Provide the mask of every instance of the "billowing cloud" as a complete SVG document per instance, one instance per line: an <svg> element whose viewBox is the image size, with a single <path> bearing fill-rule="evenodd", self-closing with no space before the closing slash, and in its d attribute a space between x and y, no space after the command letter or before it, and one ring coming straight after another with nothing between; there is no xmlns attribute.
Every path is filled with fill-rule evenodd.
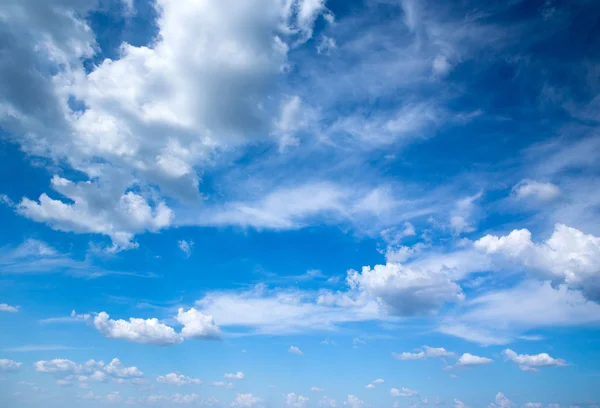
<svg viewBox="0 0 600 408"><path fill-rule="evenodd" d="M183 340L181 336L175 332L173 328L161 323L155 318L145 319L135 318L131 318L127 321L122 319L116 320L112 320L106 312L101 312L94 317L94 325L102 335L109 338L126 340L140 343L162 345L171 345L181 343Z"/></svg>
<svg viewBox="0 0 600 408"><path fill-rule="evenodd" d="M521 370L526 371L538 371L538 368L543 367L560 367L568 365L565 360L558 358L554 358L546 353L542 353L533 355L523 354L518 354L510 349L505 349L502 353L503 357L508 361L510 361L518 365Z"/></svg>
<svg viewBox="0 0 600 408"><path fill-rule="evenodd" d="M308 403L309 399L308 398L301 395L296 395L294 392L287 394L285 400L285 406L287 407L296 408L300 408L305 407Z"/></svg>
<svg viewBox="0 0 600 408"><path fill-rule="evenodd" d="M259 398L250 393L243 393L241 394L237 394L236 398L234 400L231 405L235 407L253 407L260 403L263 400Z"/></svg>
<svg viewBox="0 0 600 408"><path fill-rule="evenodd" d="M220 339L220 328L216 325L212 316L203 313L193 308L186 311L180 307L176 319L183 327L180 334L185 338L200 339Z"/></svg>
<svg viewBox="0 0 600 408"><path fill-rule="evenodd" d="M506 397L503 393L499 392L498 392L495 398L495 402L488 405L488 408L516 408L516 405Z"/></svg>

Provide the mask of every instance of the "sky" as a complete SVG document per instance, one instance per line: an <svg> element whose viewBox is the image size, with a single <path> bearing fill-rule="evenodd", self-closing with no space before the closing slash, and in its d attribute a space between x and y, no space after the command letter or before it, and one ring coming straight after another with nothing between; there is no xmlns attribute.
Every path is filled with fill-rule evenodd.
<svg viewBox="0 0 600 408"><path fill-rule="evenodd" d="M0 406L32 408L175 407L349 408L384 407L590 408L600 406L600 6L595 0L216 0L4 0L0 6Z"/></svg>

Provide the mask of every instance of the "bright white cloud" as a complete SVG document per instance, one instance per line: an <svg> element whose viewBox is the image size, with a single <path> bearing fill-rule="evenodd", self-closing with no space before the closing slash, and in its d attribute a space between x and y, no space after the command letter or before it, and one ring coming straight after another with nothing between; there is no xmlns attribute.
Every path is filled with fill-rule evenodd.
<svg viewBox="0 0 600 408"><path fill-rule="evenodd" d="M232 402L231 406L241 407L253 407L260 403L262 400L259 398L252 395L254 394L248 393L245 393L241 394L237 394L236 399Z"/></svg>
<svg viewBox="0 0 600 408"><path fill-rule="evenodd" d="M239 372L235 373L228 373L224 374L224 378L231 379L239 380L243 380L245 377L244 373L242 372Z"/></svg>
<svg viewBox="0 0 600 408"><path fill-rule="evenodd" d="M106 312L101 312L94 317L94 325L102 335L109 338L126 340L141 343L161 345L171 345L181 343L183 340L181 336L175 332L173 328L161 323L155 318L145 319L135 318L131 318L127 321L122 319L116 320L112 320Z"/></svg>
<svg viewBox="0 0 600 408"><path fill-rule="evenodd" d="M414 390L404 387L400 390L396 388L391 388L390 391L390 395L393 397L410 397L418 395L418 392Z"/></svg>
<svg viewBox="0 0 600 408"><path fill-rule="evenodd" d="M15 313L19 311L20 307L18 306L12 306L5 303L0 303L0 312L10 312Z"/></svg>
<svg viewBox="0 0 600 408"><path fill-rule="evenodd" d="M548 202L557 199L561 194L561 190L555 185L551 183L544 183L528 179L524 179L512 188L512 196L519 200L538 202Z"/></svg>
<svg viewBox="0 0 600 408"><path fill-rule="evenodd" d="M383 306L390 314L402 316L425 315L435 313L447 302L459 302L464 300L464 295L459 285L450 280L445 274L410 267L399 264L389 263L385 265L377 265L372 269L366 265L360 273L353 270L348 272L347 281L351 288L356 288L380 300Z"/></svg>
<svg viewBox="0 0 600 408"><path fill-rule="evenodd" d="M173 373L169 373L168 375L162 376L157 377L156 381L161 383L180 386L184 385L197 384L202 384L201 380L185 376L181 374Z"/></svg>
<svg viewBox="0 0 600 408"><path fill-rule="evenodd" d="M114 377L121 378L138 378L143 377L143 373L136 367L127 367L123 366L119 359L115 358L109 364L104 367L104 371L108 374Z"/></svg>
<svg viewBox="0 0 600 408"><path fill-rule="evenodd" d="M456 366L471 366L484 365L489 364L493 362L493 360L489 358L473 355L469 353L463 353L457 361Z"/></svg>
<svg viewBox="0 0 600 408"><path fill-rule="evenodd" d="M576 229L561 224L557 224L551 237L543 243L534 243L531 238L531 234L527 229L515 230L505 236L487 235L474 243L475 247L495 258L500 265L511 263L524 267L536 276L556 282L563 282L572 288L580 288L589 299L596 300L600 299L600 270L598 266L600 262L600 238L586 234Z"/></svg>
<svg viewBox="0 0 600 408"><path fill-rule="evenodd" d="M176 319L183 327L180 334L185 338L200 339L220 339L220 329L215 323L213 317L205 314L191 307L188 311L184 311L184 309L180 308L176 317Z"/></svg>
<svg viewBox="0 0 600 408"><path fill-rule="evenodd" d="M288 352L294 354L299 355L303 355L303 353L298 347L294 346L290 346L290 349L289 347Z"/></svg>
<svg viewBox="0 0 600 408"><path fill-rule="evenodd" d="M495 398L495 402L488 405L488 408L515 408L516 406L513 402L508 399L503 393L499 392L498 392Z"/></svg>
<svg viewBox="0 0 600 408"><path fill-rule="evenodd" d="M414 353L409 352L395 353L391 353L394 357L400 360L419 360L431 358L435 358L456 357L456 353L448 351L444 348L436 348L427 346L423 346L421 351L414 352Z"/></svg>
<svg viewBox="0 0 600 408"><path fill-rule="evenodd" d="M521 370L526 371L538 371L538 367L560 367L568 365L565 360L558 358L554 358L546 353L542 353L533 355L523 354L518 354L510 349L505 349L502 353L503 357L508 361L510 361L518 365Z"/></svg>
<svg viewBox="0 0 600 408"><path fill-rule="evenodd" d="M108 365L101 361L89 360L87 362L80 364L65 359L43 360L35 362L34 367L37 372L46 373L57 377L65 383L71 384L75 381L79 382L80 387L87 388L89 382L104 382L111 378L116 382L131 381L139 381L145 374L134 366L130 367L124 366L119 359L115 358Z"/></svg>
<svg viewBox="0 0 600 408"><path fill-rule="evenodd" d="M300 408L305 407L308 403L309 399L306 397L299 395L294 394L296 393L290 393L286 395L285 402L285 406L290 407L296 408Z"/></svg>
<svg viewBox="0 0 600 408"><path fill-rule="evenodd" d="M12 360L4 359L0 359L0 372L8 372L13 373L18 372L22 364L21 362L17 362Z"/></svg>
<svg viewBox="0 0 600 408"><path fill-rule="evenodd" d="M179 240L177 244L179 249L184 252L184 253L188 258L191 256L192 250L194 243L193 241Z"/></svg>

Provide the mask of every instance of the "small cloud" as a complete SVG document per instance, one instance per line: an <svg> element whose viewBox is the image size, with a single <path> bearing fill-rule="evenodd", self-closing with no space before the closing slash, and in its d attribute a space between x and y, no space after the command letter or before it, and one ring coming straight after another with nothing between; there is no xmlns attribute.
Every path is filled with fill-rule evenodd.
<svg viewBox="0 0 600 408"><path fill-rule="evenodd" d="M561 194L559 187L551 183L544 183L528 179L524 179L513 187L511 194L515 199L526 201L532 201L545 202L552 201L558 198Z"/></svg>
<svg viewBox="0 0 600 408"><path fill-rule="evenodd" d="M392 388L390 391L390 395L393 397L410 397L418 395L418 392L414 390L404 387L402 387L401 391L396 388Z"/></svg>
<svg viewBox="0 0 600 408"><path fill-rule="evenodd" d="M239 372L235 373L228 373L224 374L224 378L231 379L239 380L243 380L245 377L244 373L242 372Z"/></svg>
<svg viewBox="0 0 600 408"><path fill-rule="evenodd" d="M12 306L5 303L0 303L0 312L8 312L15 313L19 311L20 307L21 306Z"/></svg>
<svg viewBox="0 0 600 408"><path fill-rule="evenodd" d="M335 39L324 35L322 35L316 48L317 49L317 53L320 54L328 55L332 52L331 51L337 48L337 45Z"/></svg>
<svg viewBox="0 0 600 408"><path fill-rule="evenodd" d="M456 366L472 366L489 364L493 362L493 360L489 358L473 355L469 353L465 353L457 360Z"/></svg>
<svg viewBox="0 0 600 408"><path fill-rule="evenodd" d="M289 350L287 351L290 353L298 355L303 355L303 353L298 347L294 346L290 346Z"/></svg>
<svg viewBox="0 0 600 408"><path fill-rule="evenodd" d="M192 250L194 243L193 241L179 240L178 242L178 246L181 251L183 251L188 258L191 256Z"/></svg>
<svg viewBox="0 0 600 408"><path fill-rule="evenodd" d="M375 385L371 383L371 384L366 385L364 388L369 389L374 389L375 387Z"/></svg>
<svg viewBox="0 0 600 408"><path fill-rule="evenodd" d="M324 390L324 389L314 386L312 387L311 387L310 391L315 392L323 392Z"/></svg>
<svg viewBox="0 0 600 408"><path fill-rule="evenodd" d="M363 345L367 343L363 340L359 338L353 338L353 348L359 348L359 345Z"/></svg>

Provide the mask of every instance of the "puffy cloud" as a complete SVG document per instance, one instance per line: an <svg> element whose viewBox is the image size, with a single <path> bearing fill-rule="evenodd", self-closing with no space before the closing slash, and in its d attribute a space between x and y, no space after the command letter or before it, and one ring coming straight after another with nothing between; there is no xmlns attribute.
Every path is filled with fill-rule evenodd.
<svg viewBox="0 0 600 408"><path fill-rule="evenodd" d="M552 357L546 353L534 354L536 355L518 354L510 349L505 349L502 353L505 359L518 365L521 370L526 371L538 371L538 367L561 367L567 365L566 361L562 359Z"/></svg>
<svg viewBox="0 0 600 408"><path fill-rule="evenodd" d="M108 374L114 377L121 378L136 378L143 377L143 373L136 367L127 367L123 366L119 359L115 358L109 364L104 367L104 371Z"/></svg>
<svg viewBox="0 0 600 408"><path fill-rule="evenodd" d="M371 383L376 384L383 384L385 382L384 379L383 379L380 378L375 380Z"/></svg>
<svg viewBox="0 0 600 408"><path fill-rule="evenodd" d="M375 387L375 385L371 383L365 386L364 387L364 388L369 389L374 389Z"/></svg>
<svg viewBox="0 0 600 408"><path fill-rule="evenodd" d="M400 360L419 360L431 358L437 358L454 357L457 355L453 352L448 351L444 348L436 348L427 346L423 346L421 351L416 352L412 353L411 352L393 353L392 354L394 357Z"/></svg>
<svg viewBox="0 0 600 408"><path fill-rule="evenodd" d="M22 364L21 362L17 362L12 360L4 359L0 359L0 372L9 372L11 373L18 372Z"/></svg>
<svg viewBox="0 0 600 408"><path fill-rule="evenodd" d="M19 311L20 307L18 306L12 306L5 303L0 303L0 312L10 312L15 313Z"/></svg>
<svg viewBox="0 0 600 408"><path fill-rule="evenodd" d="M503 393L499 392L498 392L495 398L495 402L488 405L488 408L515 408L515 404L506 397Z"/></svg>
<svg viewBox="0 0 600 408"><path fill-rule="evenodd" d="M290 353L298 355L303 355L303 353L298 347L294 346L290 346L289 350L287 351Z"/></svg>
<svg viewBox="0 0 600 408"><path fill-rule="evenodd" d="M183 327L180 334L185 338L200 339L220 339L220 329L215 323L213 317L205 314L191 307L187 312L180 308L176 317L176 319Z"/></svg>
<svg viewBox="0 0 600 408"><path fill-rule="evenodd" d="M360 273L353 270L349 271L347 281L351 288L356 288L380 300L385 309L392 315L407 316L431 314L437 312L446 302L460 302L465 298L459 285L451 281L445 274L392 263L384 265L377 265L372 269L366 265Z"/></svg>
<svg viewBox="0 0 600 408"><path fill-rule="evenodd" d="M348 407L351 408L361 408L365 407L365 403L357 397L351 394L349 394L346 401L345 401L343 405Z"/></svg>
<svg viewBox="0 0 600 408"><path fill-rule="evenodd" d="M587 298L594 300L600 300L600 254L600 238L586 234L574 228L561 224L556 224L554 231L549 239L541 243L534 243L531 238L531 234L527 229L515 230L505 236L487 235L475 242L474 247L494 257L501 266L503 262L512 263L525 268L538 277L560 283L565 282L570 288L580 288Z"/></svg>
<svg viewBox="0 0 600 408"><path fill-rule="evenodd" d="M87 383L91 381L98 382L105 382L109 377L118 382L129 381L137 381L145 375L136 367L128 367L123 365L119 359L115 358L107 365L101 361L89 360L85 363L79 364L67 359L42 360L34 363L35 370L38 372L47 373L59 378L65 384L72 384L73 381L78 381L82 388L87 388Z"/></svg>
<svg viewBox="0 0 600 408"><path fill-rule="evenodd" d="M472 366L489 364L493 362L493 360L489 358L473 355L469 353L464 353L458 358L456 365L459 366Z"/></svg>
<svg viewBox="0 0 600 408"><path fill-rule="evenodd" d="M243 380L245 377L244 373L242 372L239 372L235 373L228 373L224 374L224 378L231 379L239 380Z"/></svg>
<svg viewBox="0 0 600 408"><path fill-rule="evenodd" d="M528 179L524 179L512 188L512 194L517 200L540 202L546 202L554 200L561 195L560 189L555 185L551 183L544 183Z"/></svg>
<svg viewBox="0 0 600 408"><path fill-rule="evenodd" d="M396 388L391 388L390 391L390 395L393 397L410 397L418 395L418 392L414 390L404 387L400 390Z"/></svg>
<svg viewBox="0 0 600 408"><path fill-rule="evenodd" d="M305 407L308 402L308 398L300 395L296 395L294 392L287 394L285 401L285 405L288 407L299 408Z"/></svg>
<svg viewBox="0 0 600 408"><path fill-rule="evenodd" d="M162 376L157 377L156 381L161 383L180 386L184 385L195 384L202 384L201 380L185 376L181 374L173 373L169 373L168 375Z"/></svg>
<svg viewBox="0 0 600 408"><path fill-rule="evenodd" d="M248 393L246 393L242 394L237 394L236 399L232 402L231 406L241 407L251 407L255 406L261 402L262 400L259 398L252 395L254 394Z"/></svg>
<svg viewBox="0 0 600 408"><path fill-rule="evenodd" d="M173 328L161 323L155 318L145 319L135 318L131 318L127 321L121 319L117 320L112 320L108 314L104 312L100 312L94 319L94 325L102 335L109 338L126 340L140 343L162 345L171 345L181 343L183 339Z"/></svg>
<svg viewBox="0 0 600 408"><path fill-rule="evenodd" d="M194 243L193 241L179 240L177 244L178 244L178 248L182 251L183 251L186 256L187 257L191 256L192 250Z"/></svg>

